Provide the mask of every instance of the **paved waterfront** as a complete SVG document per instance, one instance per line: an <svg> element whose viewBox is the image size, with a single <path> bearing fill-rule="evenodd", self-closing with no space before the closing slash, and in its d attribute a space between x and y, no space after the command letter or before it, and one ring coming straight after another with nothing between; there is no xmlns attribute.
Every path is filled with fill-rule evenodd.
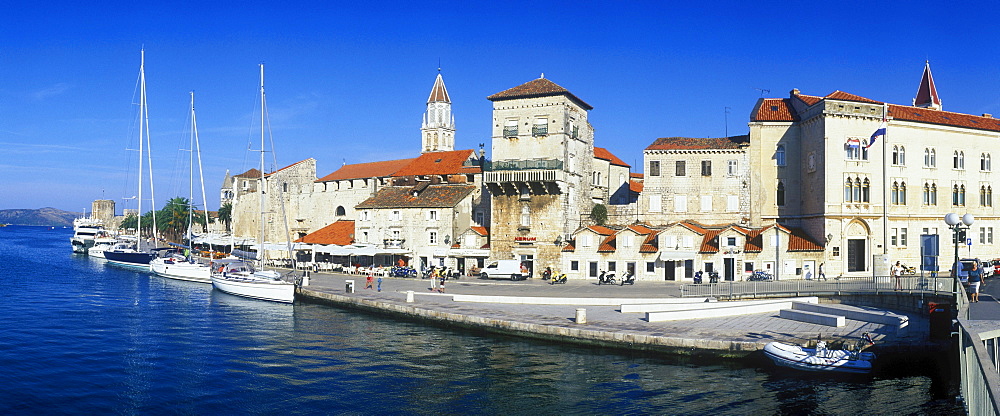
<svg viewBox="0 0 1000 416"><path fill-rule="evenodd" d="M624 346L640 349L710 352L731 355L742 355L761 349L769 341L781 341L799 343L822 336L825 340L854 342L864 331L873 334L882 348L926 351L936 345L928 340L929 322L924 315L892 311L910 317L909 326L901 331L886 325L850 320L840 328L783 319L776 313L763 313L732 317L662 322L647 322L643 313L619 313L619 306L548 305L458 302L451 299L455 294L520 297L596 298L677 298L680 293L680 284L672 282L639 282L633 286L608 286L589 281L570 281L566 284L552 285L538 279L517 282L468 278L447 281L445 294L431 292L429 279L383 278L382 293L365 288L365 276L320 273L312 275L309 286L305 287L299 298L324 298L332 303L374 310L384 310L419 318L458 324L551 339L568 338L572 341ZM576 324L575 319L578 308L586 308L586 324ZM345 293L347 279L355 280L355 294ZM414 303L406 303L406 292L413 290Z"/></svg>

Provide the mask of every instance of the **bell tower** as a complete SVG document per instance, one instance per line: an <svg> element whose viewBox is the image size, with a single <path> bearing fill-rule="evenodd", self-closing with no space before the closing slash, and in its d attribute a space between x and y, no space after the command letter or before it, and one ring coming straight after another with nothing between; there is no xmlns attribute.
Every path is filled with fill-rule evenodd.
<svg viewBox="0 0 1000 416"><path fill-rule="evenodd" d="M439 68L439 72L436 78L427 102L427 108L424 115L421 129L422 143L421 153L448 151L454 150L455 136L455 122L451 110L451 102Z"/></svg>

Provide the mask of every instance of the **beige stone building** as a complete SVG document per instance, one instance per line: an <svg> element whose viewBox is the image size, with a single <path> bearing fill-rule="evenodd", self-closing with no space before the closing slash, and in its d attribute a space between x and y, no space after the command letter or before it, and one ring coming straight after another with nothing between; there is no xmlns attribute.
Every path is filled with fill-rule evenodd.
<svg viewBox="0 0 1000 416"><path fill-rule="evenodd" d="M775 222L804 229L810 238L823 243L827 275L861 276L888 273L888 266L898 260L910 266L919 266L922 235L939 236L940 258L936 261L941 270L948 271L955 254L953 234L943 220L946 213L971 214L977 218L970 231L971 246L961 240L958 255L986 259L1000 258L1000 247L994 237L998 212L993 201L992 155L1000 143L1000 121L989 114L973 115L944 111L927 64L913 105L891 104L840 91L824 96L805 95L793 89L787 98L761 99L755 106L750 120L751 206L751 227ZM887 127L884 134L877 134L885 118Z"/></svg>

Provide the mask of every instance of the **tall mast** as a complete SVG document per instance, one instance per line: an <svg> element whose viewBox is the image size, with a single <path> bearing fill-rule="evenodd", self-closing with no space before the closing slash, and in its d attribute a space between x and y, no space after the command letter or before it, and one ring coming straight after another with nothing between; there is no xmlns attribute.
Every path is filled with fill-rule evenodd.
<svg viewBox="0 0 1000 416"><path fill-rule="evenodd" d="M264 153L265 145L265 102L264 79L264 66L262 62L260 65L260 86L261 108L261 136L260 159L260 179L259 202L260 216L259 220L260 224L259 256L261 263L261 268L263 271L264 258L265 230L265 226L264 222L265 218L265 198L264 194L265 188L265 157Z"/></svg>
<svg viewBox="0 0 1000 416"><path fill-rule="evenodd" d="M193 159L194 153L195 123L194 96L194 92L190 91L190 98L191 122L191 128L189 142L189 183L188 220L187 235L188 245L193 248L192 234L191 230L193 226L193 211L194 207L193 194Z"/></svg>
<svg viewBox="0 0 1000 416"><path fill-rule="evenodd" d="M140 76L140 100L139 104L140 108L139 119L139 155L138 184L138 193L137 222L136 239L137 249L141 249L142 210L143 190L143 173L144 163L143 159L144 139L144 132L147 120L146 117L146 90L144 70L144 48L141 51Z"/></svg>
<svg viewBox="0 0 1000 416"><path fill-rule="evenodd" d="M193 90L192 92L192 127L194 138L195 148L197 152L199 171L200 185L201 183L202 202L204 205L204 218L206 222L205 227L207 228L208 221L207 200L204 184L203 168L201 159L200 142L196 125L196 121L193 103ZM210 250L212 245L209 242Z"/></svg>

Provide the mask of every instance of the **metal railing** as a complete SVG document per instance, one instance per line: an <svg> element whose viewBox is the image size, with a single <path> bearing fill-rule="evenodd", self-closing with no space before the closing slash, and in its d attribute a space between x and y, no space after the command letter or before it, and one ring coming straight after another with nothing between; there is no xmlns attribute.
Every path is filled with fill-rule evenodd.
<svg viewBox="0 0 1000 416"><path fill-rule="evenodd" d="M482 168L486 171L524 170L561 170L563 167L563 161L554 159L533 159L529 160L511 160L487 161Z"/></svg>
<svg viewBox="0 0 1000 416"><path fill-rule="evenodd" d="M1000 363L998 363L998 349L1000 345L1000 322L994 321L971 321L959 316L957 328L958 332L959 364L961 376L961 392L965 408L969 415L996 415L1000 409L998 398L1000 394Z"/></svg>
<svg viewBox="0 0 1000 416"><path fill-rule="evenodd" d="M890 276L844 277L823 280L806 280L796 279L792 280L750 281L724 281L717 283L689 284L681 285L681 297L712 297L733 299L783 296L790 295L798 296L807 295L835 295L865 293L921 293L944 294L952 293L954 289L954 280L950 277L937 277L907 276L896 279Z"/></svg>

